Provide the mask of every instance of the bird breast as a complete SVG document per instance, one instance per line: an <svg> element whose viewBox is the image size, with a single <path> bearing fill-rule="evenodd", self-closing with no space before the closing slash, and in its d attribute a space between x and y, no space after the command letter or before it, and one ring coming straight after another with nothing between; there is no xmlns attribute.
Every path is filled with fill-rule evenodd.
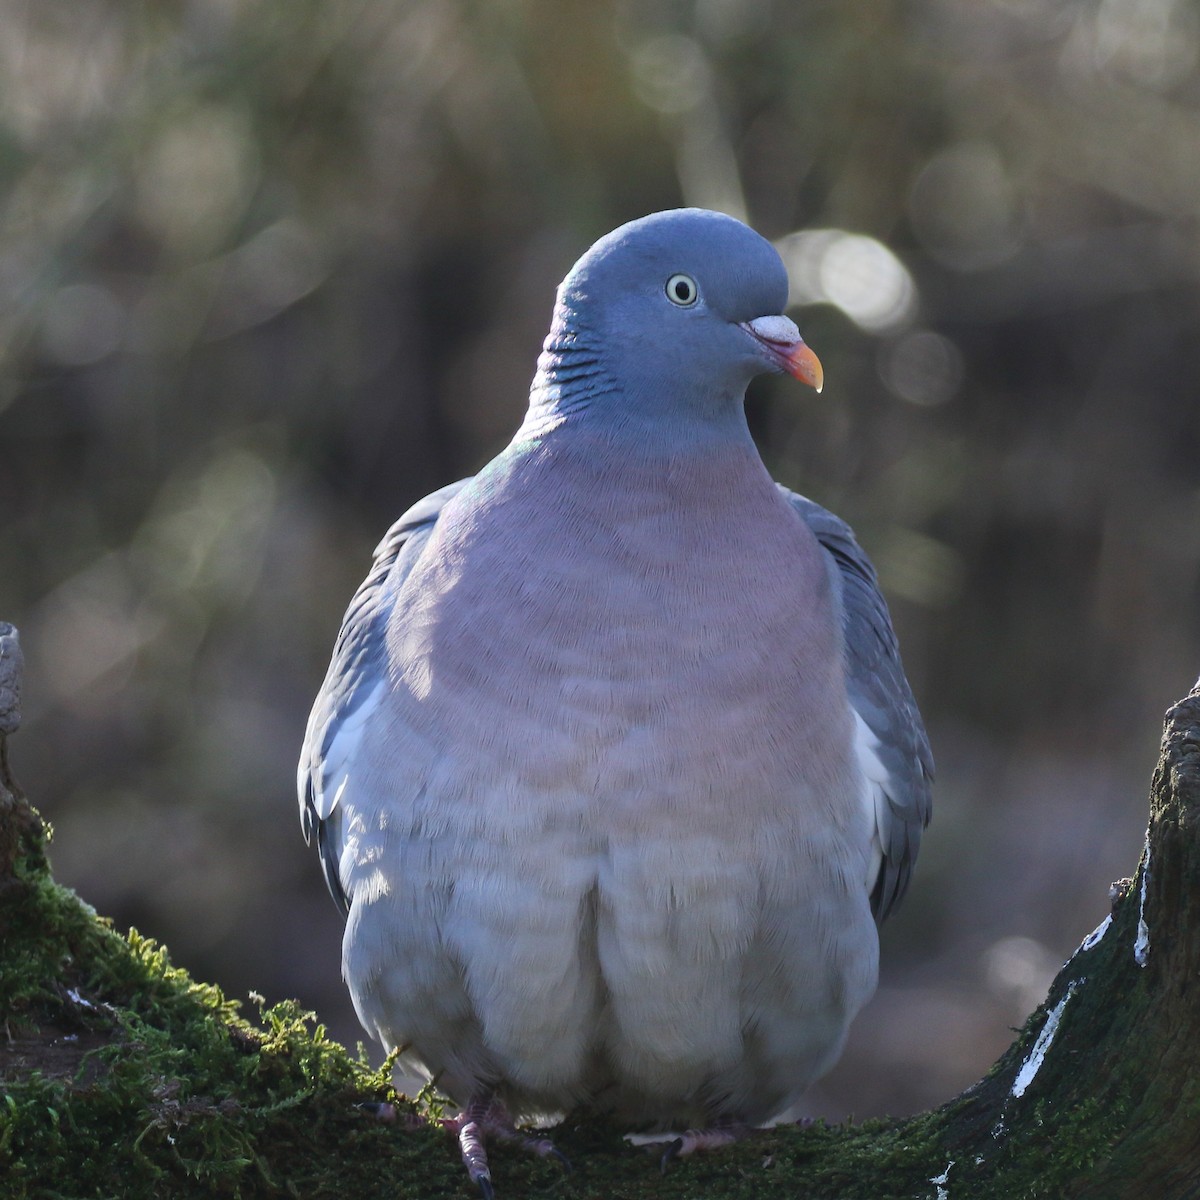
<svg viewBox="0 0 1200 1200"><path fill-rule="evenodd" d="M832 793L853 791L847 757L830 748L850 745L838 626L821 551L809 530L781 499L756 454L742 452L643 462L624 460L618 478L598 466L612 455L555 455L538 448L491 479L483 477L447 510L400 594L388 642L401 721L427 749L458 764L456 781L441 780L469 802L473 776L506 780L515 791L551 794L560 820L571 796L585 822L589 806L601 803L608 822L652 820L654 810L686 808L690 824L728 821L731 805L793 805L801 792L827 810Z"/></svg>

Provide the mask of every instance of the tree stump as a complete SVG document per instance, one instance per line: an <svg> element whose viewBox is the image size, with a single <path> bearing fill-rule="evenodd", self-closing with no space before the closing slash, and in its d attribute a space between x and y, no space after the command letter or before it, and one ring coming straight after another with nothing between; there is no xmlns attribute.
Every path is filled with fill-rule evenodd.
<svg viewBox="0 0 1200 1200"><path fill-rule="evenodd" d="M943 1127L940 1140L945 1152L940 1195L1083 1197L1096 1200L1184 1200L1200 1196L1200 680L1189 696L1167 711L1159 763L1152 779L1148 833L1135 879L1113 884L1112 911L1061 969L1045 1001L988 1076L934 1116Z"/></svg>
<svg viewBox="0 0 1200 1200"><path fill-rule="evenodd" d="M0 1177L5 1197L26 1200L52 1195L121 1195L128 1198L326 1196L423 1200L471 1195L450 1139L436 1124L437 1101L396 1097L386 1078L326 1039L315 1019L285 1002L248 1023L216 988L193 981L136 931L123 938L76 897L53 882L42 850L47 832L10 775L5 739L19 724L20 654L15 629L0 622ZM781 1126L724 1150L674 1164L665 1175L621 1140L621 1131L593 1117L569 1118L552 1134L580 1170L565 1178L556 1165L498 1147L494 1155L498 1193L511 1199L542 1192L605 1199L803 1197L807 1200L1194 1200L1200 1192L1200 683L1167 714L1161 757L1153 778L1148 832L1135 878L1113 885L1112 910L1066 964L1014 1043L982 1081L935 1111L901 1121L871 1121L859 1126ZM388 1125L369 1115L383 1099L410 1118Z"/></svg>
<svg viewBox="0 0 1200 1200"><path fill-rule="evenodd" d="M39 818L27 801L12 775L9 763L7 738L19 728L23 660L17 628L6 622L0 622L0 894L14 879L17 857L23 853L41 856L42 826Z"/></svg>

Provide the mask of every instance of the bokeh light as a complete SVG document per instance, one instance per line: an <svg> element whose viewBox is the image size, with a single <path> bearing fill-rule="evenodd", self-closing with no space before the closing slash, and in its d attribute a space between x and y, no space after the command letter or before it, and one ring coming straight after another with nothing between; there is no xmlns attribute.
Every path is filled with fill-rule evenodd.
<svg viewBox="0 0 1200 1200"><path fill-rule="evenodd" d="M862 329L875 334L901 328L912 319L917 307L917 291L911 275L894 253L876 239L839 230L810 230L789 234L777 244L792 279L789 306L825 302L838 307Z"/></svg>

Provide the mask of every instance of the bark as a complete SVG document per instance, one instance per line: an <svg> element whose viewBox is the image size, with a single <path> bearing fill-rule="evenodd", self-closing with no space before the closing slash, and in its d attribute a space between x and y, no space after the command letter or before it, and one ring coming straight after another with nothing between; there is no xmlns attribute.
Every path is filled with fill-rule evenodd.
<svg viewBox="0 0 1200 1200"><path fill-rule="evenodd" d="M0 1173L12 1197L107 1194L130 1196L386 1196L390 1200L472 1195L447 1137L435 1123L380 1122L360 1105L389 1097L385 1076L358 1064L287 1003L245 1023L216 990L193 982L135 933L121 939L72 895L52 883L42 850L45 831L8 772L6 739L19 720L19 651L12 627L0 625L0 1017L8 1036L0 1041ZM666 1175L620 1140L620 1131L592 1118L569 1119L553 1133L559 1147L582 1168L565 1178L557 1165L499 1147L492 1159L501 1199L545 1191L576 1197L836 1197L840 1200L1066 1197L1112 1200L1186 1200L1200 1195L1200 686L1167 714L1161 757L1152 781L1148 834L1134 878L1114 886L1112 911L1067 963L1013 1045L979 1084L935 1111L909 1119L840 1127L780 1127L723 1151L673 1165ZM427 1097L417 1106L390 1094L401 1113L437 1116Z"/></svg>
<svg viewBox="0 0 1200 1200"><path fill-rule="evenodd" d="M950 1161L950 1192L984 1196L991 1185L1002 1195L1056 1195L1111 1200L1200 1197L1200 893L1200 682L1190 695L1167 711L1159 763L1152 779L1148 832L1135 878L1114 885L1113 911L1062 968L1044 1003L1027 1024L1020 1037L985 1079L940 1112L940 1140ZM1029 1192L1014 1190L1012 1184L1027 1178Z"/></svg>
<svg viewBox="0 0 1200 1200"><path fill-rule="evenodd" d="M41 830L40 822L12 775L9 764L7 736L19 728L23 660L17 630L9 623L0 621L0 895L13 878L16 858L22 849L38 842Z"/></svg>

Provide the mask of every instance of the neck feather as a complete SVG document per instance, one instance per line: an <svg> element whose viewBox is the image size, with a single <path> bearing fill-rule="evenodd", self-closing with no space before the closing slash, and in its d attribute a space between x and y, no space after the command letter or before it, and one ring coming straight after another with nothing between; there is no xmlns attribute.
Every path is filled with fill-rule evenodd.
<svg viewBox="0 0 1200 1200"><path fill-rule="evenodd" d="M580 431L584 425L600 425L615 440L661 442L676 450L727 443L752 446L741 396L691 394L684 397L674 395L671 377L657 377L653 370L629 372L614 368L612 355L605 350L605 339L585 315L560 296L531 387L529 409L516 441L539 438L565 425Z"/></svg>

